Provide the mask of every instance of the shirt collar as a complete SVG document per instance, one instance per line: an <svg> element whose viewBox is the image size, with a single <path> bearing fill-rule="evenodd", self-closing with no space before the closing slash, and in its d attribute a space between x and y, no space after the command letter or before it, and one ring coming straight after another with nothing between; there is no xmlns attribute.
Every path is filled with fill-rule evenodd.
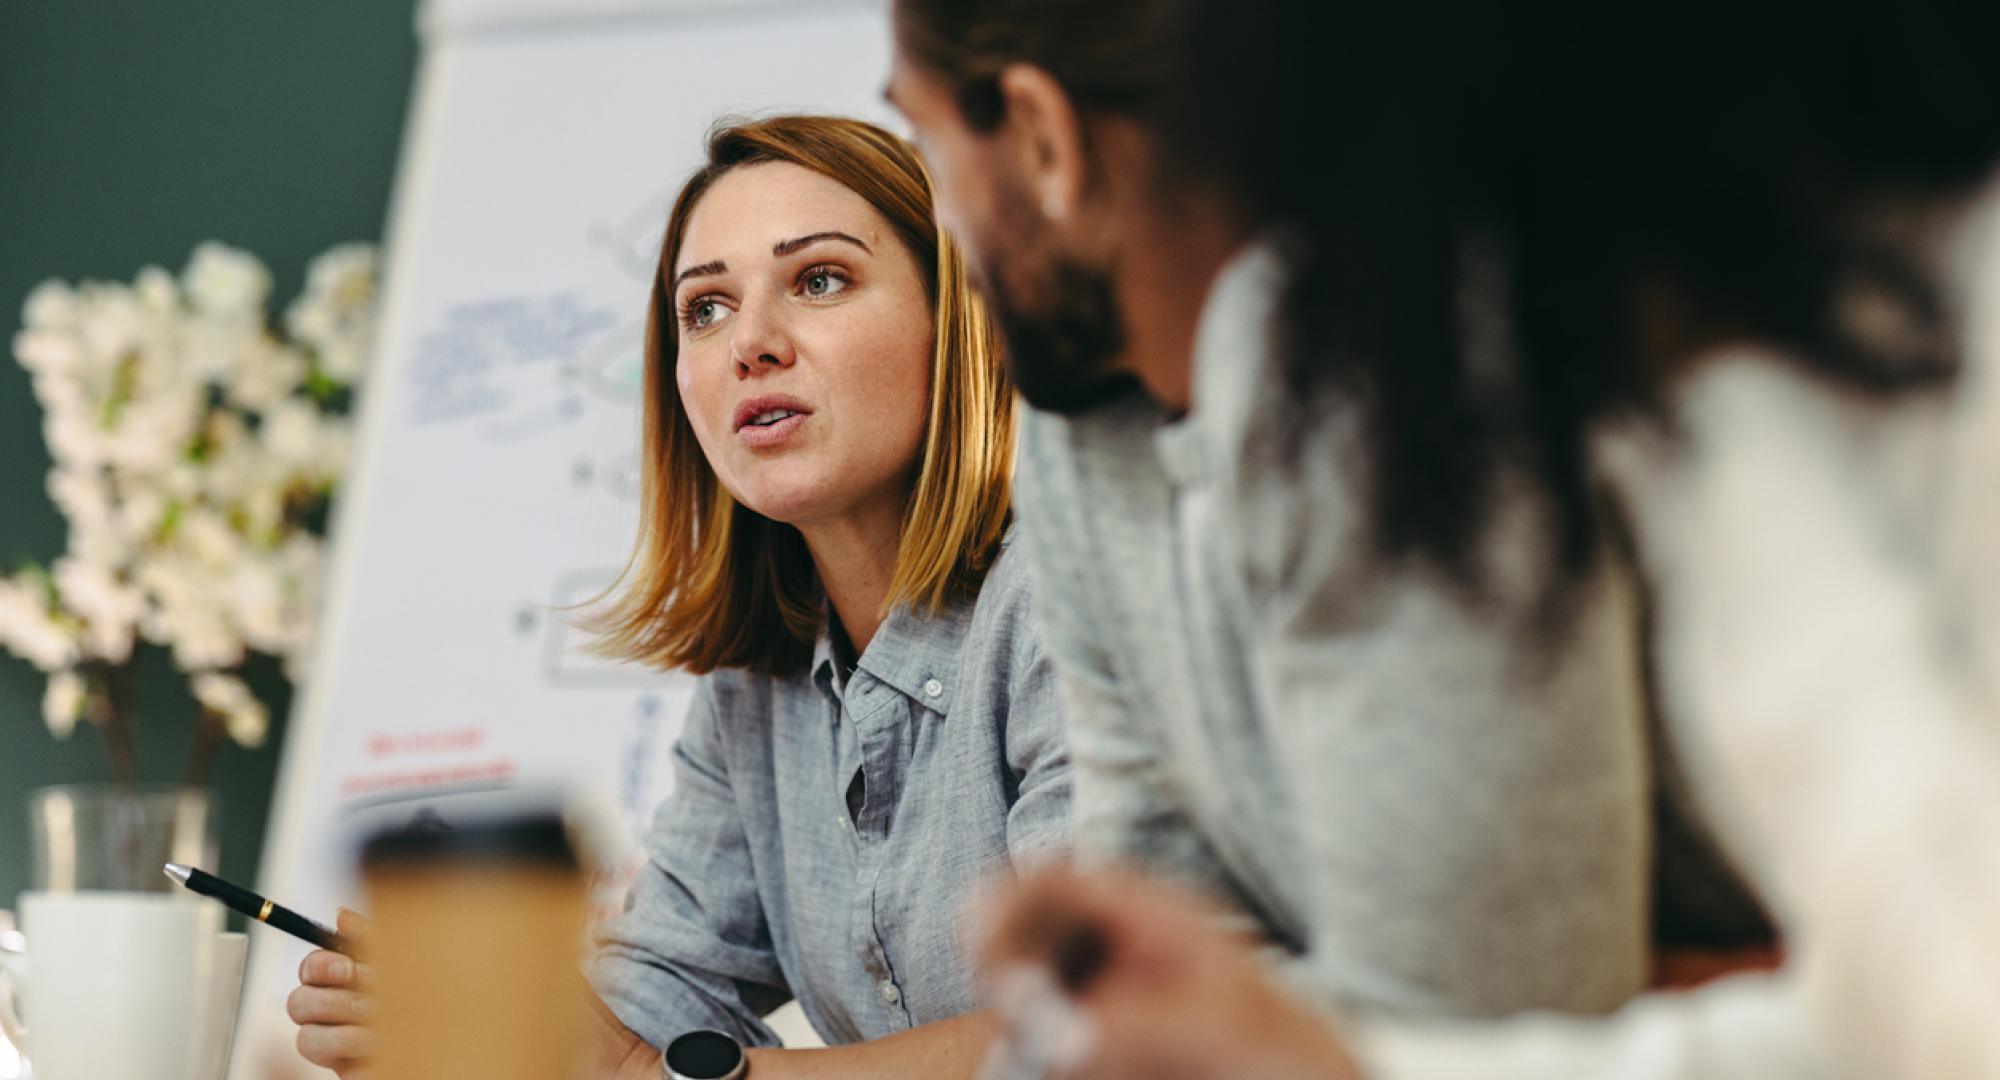
<svg viewBox="0 0 2000 1080"><path fill-rule="evenodd" d="M1162 422L1154 433L1154 448L1169 481L1177 487L1196 487L1207 481L1213 448L1207 445L1199 416L1212 413L1235 414L1241 403L1229 399L1256 380L1241 378L1242 368L1254 358L1266 356L1275 345L1272 322L1283 287L1288 255L1286 235L1272 230L1253 239L1233 253L1217 273L1201 308L1192 350L1194 405L1186 415Z"/></svg>
<svg viewBox="0 0 2000 1080"><path fill-rule="evenodd" d="M1230 407L1231 402L1210 402L1209 398L1237 393L1258 380L1243 378L1245 369L1260 369L1277 351L1279 333L1274 322L1297 244L1289 233L1272 229L1252 239L1231 256L1215 276L1199 317L1192 352L1194 384L1193 400L1199 408Z"/></svg>
<svg viewBox="0 0 2000 1080"><path fill-rule="evenodd" d="M839 692L839 681L836 677L835 667L837 663L831 635L831 610L829 604L823 614L820 630L815 641L810 668L814 682L827 694L837 697Z"/></svg>
<svg viewBox="0 0 2000 1080"><path fill-rule="evenodd" d="M900 604L889 612L859 659L857 668L923 706L942 715L949 711L959 666L960 648L971 624L977 597L951 597L935 612ZM815 680L827 693L836 693L835 665L837 661L831 633L831 608L815 643L811 668ZM1003 548L1014 540L1012 527L1002 541Z"/></svg>
<svg viewBox="0 0 2000 1080"><path fill-rule="evenodd" d="M974 607L974 598L951 598L936 613L903 605L891 610L862 655L857 667L921 705L941 715L949 711L957 674L960 646L968 630Z"/></svg>

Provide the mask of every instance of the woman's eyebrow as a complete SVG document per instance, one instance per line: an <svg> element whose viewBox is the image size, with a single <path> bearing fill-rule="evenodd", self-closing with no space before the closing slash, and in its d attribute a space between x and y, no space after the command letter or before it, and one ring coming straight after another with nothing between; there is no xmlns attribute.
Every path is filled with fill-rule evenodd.
<svg viewBox="0 0 2000 1080"><path fill-rule="evenodd" d="M789 255L821 240L833 240L851 244L872 255L872 251L867 244L847 233L836 231L823 231L780 242L772 247L773 256L781 257Z"/></svg>
<svg viewBox="0 0 2000 1080"><path fill-rule="evenodd" d="M716 275L726 272L727 268L725 263L720 260L714 260L709 262L690 267L680 272L673 280L670 292L677 292L679 287L685 280L695 277Z"/></svg>

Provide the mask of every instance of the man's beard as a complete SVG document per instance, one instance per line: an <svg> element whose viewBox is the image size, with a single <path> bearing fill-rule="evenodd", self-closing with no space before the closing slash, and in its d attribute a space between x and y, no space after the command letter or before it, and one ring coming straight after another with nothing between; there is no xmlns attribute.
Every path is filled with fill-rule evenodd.
<svg viewBox="0 0 2000 1080"><path fill-rule="evenodd" d="M1113 366L1127 345L1111 273L1058 255L1050 257L1043 268L1030 268L1032 243L1026 241L1042 223L1025 210L1025 202L1009 202L1002 214L1005 240L996 235L983 244L979 285L1006 340L1009 365L1021 396L1034 407L1062 414L1084 413L1137 385L1135 378ZM1034 274L1025 295L1011 285L1010 269Z"/></svg>
<svg viewBox="0 0 2000 1080"><path fill-rule="evenodd" d="M1005 337L1010 368L1022 397L1035 408L1068 415L1086 412L1136 385L1136 379L1111 365L1124 349L1125 337L1109 276L1066 261L1052 267L1051 294L1055 302L1033 312L1020 305L997 273L989 273L987 293L991 309Z"/></svg>

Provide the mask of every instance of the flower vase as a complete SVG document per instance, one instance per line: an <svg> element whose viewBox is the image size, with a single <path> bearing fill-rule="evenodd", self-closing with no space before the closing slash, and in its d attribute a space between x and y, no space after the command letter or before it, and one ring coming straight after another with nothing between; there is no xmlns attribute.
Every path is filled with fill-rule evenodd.
<svg viewBox="0 0 2000 1080"><path fill-rule="evenodd" d="M177 887L161 870L168 861L215 870L218 851L218 801L215 793L203 788L175 785L84 784L43 787L30 794L30 813L34 858L33 889L51 892L105 891L162 892Z"/></svg>

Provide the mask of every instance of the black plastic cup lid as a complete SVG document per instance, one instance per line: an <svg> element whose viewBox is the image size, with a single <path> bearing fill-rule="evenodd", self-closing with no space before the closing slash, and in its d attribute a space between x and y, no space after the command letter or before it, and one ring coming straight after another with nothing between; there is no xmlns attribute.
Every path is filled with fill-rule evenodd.
<svg viewBox="0 0 2000 1080"><path fill-rule="evenodd" d="M457 823L450 823L435 815L422 814L405 824L375 832L364 844L360 860L364 871L442 863L476 862L574 869L581 865L562 817L550 811Z"/></svg>

